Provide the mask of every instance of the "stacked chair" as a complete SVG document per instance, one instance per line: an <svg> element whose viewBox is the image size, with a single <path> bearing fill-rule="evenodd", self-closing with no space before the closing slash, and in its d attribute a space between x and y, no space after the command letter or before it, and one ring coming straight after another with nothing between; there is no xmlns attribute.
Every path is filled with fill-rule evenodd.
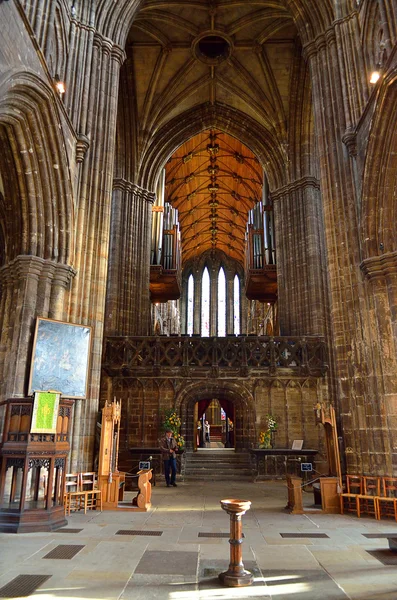
<svg viewBox="0 0 397 600"><path fill-rule="evenodd" d="M374 515L377 520L383 516L388 517L393 517L397 522L397 478L350 475L346 475L346 492L340 493L340 499L341 515L345 512L355 512L360 519L361 514Z"/></svg>
<svg viewBox="0 0 397 600"><path fill-rule="evenodd" d="M96 472L85 472L83 473L74 473L66 474L66 478L64 494L64 500L65 514L70 515L70 511L83 510L86 515L87 510L102 510L102 500L101 491L97 486Z"/></svg>

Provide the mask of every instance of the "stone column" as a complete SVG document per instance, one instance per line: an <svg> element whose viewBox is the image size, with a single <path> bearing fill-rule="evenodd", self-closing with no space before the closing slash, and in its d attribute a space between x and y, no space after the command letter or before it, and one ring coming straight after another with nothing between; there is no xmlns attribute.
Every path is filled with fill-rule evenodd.
<svg viewBox="0 0 397 600"><path fill-rule="evenodd" d="M141 188L135 184L118 178L114 184L110 247L109 268L107 288L106 313L106 331L108 335L148 335L150 328L150 298L149 294L151 229L152 207L155 198L155 194Z"/></svg>
<svg viewBox="0 0 397 600"><path fill-rule="evenodd" d="M347 470L351 473L380 473L385 467L377 458L377 451L383 452L388 443L366 431L366 415L380 414L382 401L375 396L370 375L372 370L371 341L369 336L366 291L364 287L360 270L360 239L358 225L358 209L352 160L343 141L345 134L357 121L365 105L366 91L357 18L357 12L337 22L305 47L305 54L309 64L313 91L313 108L319 160L322 203L323 210L332 333L329 345L331 368L331 380L334 386L345 441Z"/></svg>
<svg viewBox="0 0 397 600"><path fill-rule="evenodd" d="M397 251L364 260L361 267L367 282L370 307L370 325L376 342L373 346L373 356L374 366L373 371L370 375L373 379L373 389L377 398L383 398L378 411L372 411L368 414L366 423L368 431L376 447L383 474L391 474L397 465L397 327ZM366 443L363 431L362 446Z"/></svg>
<svg viewBox="0 0 397 600"><path fill-rule="evenodd" d="M305 177L273 192L274 211L277 236L277 267L278 289L278 306L281 335L324 335L327 330L326 317L328 310L324 270L325 256L321 202L319 183L315 178Z"/></svg>
<svg viewBox="0 0 397 600"><path fill-rule="evenodd" d="M78 423L80 445L77 452L78 460L77 471L91 466L93 458L94 436L98 407L105 306L106 285L108 264L110 220L114 162L117 107L120 67L126 55L122 49L96 32L93 37L92 48L87 47L87 58L90 62L84 79L80 78L81 73L78 69L74 75L81 81L82 87L79 104L74 115L79 133L84 136L86 153L79 156L80 165L75 223L75 266L77 275L73 282L70 296L69 317L71 322L92 326L92 341L91 364L87 397L82 406L81 418Z"/></svg>

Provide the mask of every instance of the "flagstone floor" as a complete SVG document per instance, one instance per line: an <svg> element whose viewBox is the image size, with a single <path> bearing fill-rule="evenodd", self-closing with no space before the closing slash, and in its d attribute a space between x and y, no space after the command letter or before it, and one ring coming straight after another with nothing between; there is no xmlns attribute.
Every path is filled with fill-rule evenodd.
<svg viewBox="0 0 397 600"><path fill-rule="evenodd" d="M357 518L353 515L324 515L320 513L290 516L284 509L287 498L285 482L241 484L200 482L179 483L177 488L166 488L162 481L153 489L152 508L149 512L117 511L74 513L69 517L67 528L57 532L26 534L0 534L0 598L21 597L50 600L54 598L144 600L216 600L243 599L306 600L397 600L397 555L389 551L385 534L397 534L397 524L392 520L377 521L372 518ZM229 516L219 507L222 498L250 499L253 505L243 518L244 542L242 546L244 566L254 574L254 585L244 588L225 588L219 583L218 574L227 569L229 562ZM39 582L36 591L29 591L29 582ZM25 591L13 583L17 579L26 585Z"/></svg>

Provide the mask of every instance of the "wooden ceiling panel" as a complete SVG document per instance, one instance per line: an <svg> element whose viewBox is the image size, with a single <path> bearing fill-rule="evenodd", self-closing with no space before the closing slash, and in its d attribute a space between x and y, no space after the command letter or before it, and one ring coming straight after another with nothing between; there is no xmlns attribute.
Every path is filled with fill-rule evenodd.
<svg viewBox="0 0 397 600"><path fill-rule="evenodd" d="M262 197L263 175L261 167L256 157L249 149L236 139L218 130L212 129L195 136L177 150L166 165L166 200L178 209L181 234L183 263L208 250L222 250L229 256L244 265L245 232L248 212Z"/></svg>

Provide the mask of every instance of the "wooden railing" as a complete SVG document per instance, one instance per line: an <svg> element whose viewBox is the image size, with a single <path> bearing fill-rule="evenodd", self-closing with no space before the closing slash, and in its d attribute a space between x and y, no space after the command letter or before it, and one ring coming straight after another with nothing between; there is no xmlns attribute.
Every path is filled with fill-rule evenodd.
<svg viewBox="0 0 397 600"><path fill-rule="evenodd" d="M310 374L316 376L323 376L328 368L325 342L322 337L304 337L231 336L224 338L207 338L184 336L155 336L151 337L107 337L105 344L104 369L110 376L128 376L153 377L161 370L171 371L181 376L189 376L194 369L202 374L210 370L214 376L220 370L224 371L230 376L245 376L250 371L264 370L271 374L275 374L281 369L288 369L299 375Z"/></svg>

